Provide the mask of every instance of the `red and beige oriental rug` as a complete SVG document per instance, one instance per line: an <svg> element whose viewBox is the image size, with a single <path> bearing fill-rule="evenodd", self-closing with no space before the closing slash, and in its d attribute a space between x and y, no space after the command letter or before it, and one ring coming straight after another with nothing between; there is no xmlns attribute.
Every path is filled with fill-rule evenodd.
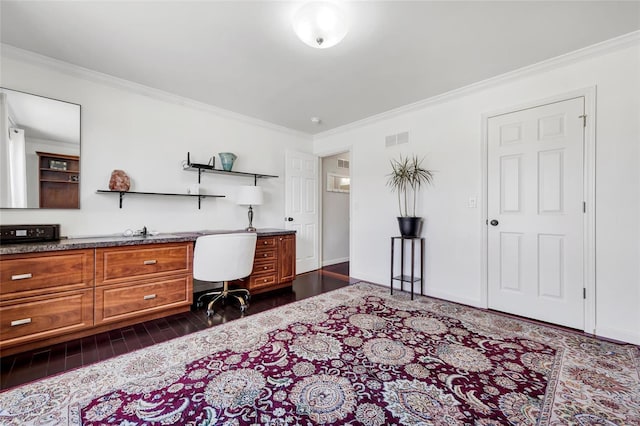
<svg viewBox="0 0 640 426"><path fill-rule="evenodd" d="M573 333L426 297L412 302L403 295L389 296L386 288L361 283L242 319L14 389L0 394L0 423L8 425L175 425L594 425L640 425L640 352L637 347L612 344Z"/></svg>

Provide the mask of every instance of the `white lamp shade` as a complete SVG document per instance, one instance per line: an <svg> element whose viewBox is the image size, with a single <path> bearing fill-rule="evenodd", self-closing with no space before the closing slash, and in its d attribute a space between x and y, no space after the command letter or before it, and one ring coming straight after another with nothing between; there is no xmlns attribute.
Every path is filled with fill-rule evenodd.
<svg viewBox="0 0 640 426"><path fill-rule="evenodd" d="M261 187L255 186L241 186L238 193L237 198L237 204L242 205L259 205L263 204L263 192Z"/></svg>
<svg viewBox="0 0 640 426"><path fill-rule="evenodd" d="M347 19L339 7L333 3L322 1L314 1L304 5L298 10L293 19L293 28L298 37L306 44L315 48L328 48L333 46L340 42L345 36L348 30Z"/></svg>

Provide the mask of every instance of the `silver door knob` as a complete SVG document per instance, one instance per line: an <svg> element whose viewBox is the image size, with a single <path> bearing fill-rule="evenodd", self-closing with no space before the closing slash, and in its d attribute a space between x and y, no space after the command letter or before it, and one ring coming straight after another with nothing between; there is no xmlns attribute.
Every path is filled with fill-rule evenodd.
<svg viewBox="0 0 640 426"><path fill-rule="evenodd" d="M493 226L497 226L499 224L498 220L493 219L493 220L490 221L490 224Z"/></svg>
<svg viewBox="0 0 640 426"><path fill-rule="evenodd" d="M290 222L294 220L294 218L290 217L286 217L285 220Z"/></svg>

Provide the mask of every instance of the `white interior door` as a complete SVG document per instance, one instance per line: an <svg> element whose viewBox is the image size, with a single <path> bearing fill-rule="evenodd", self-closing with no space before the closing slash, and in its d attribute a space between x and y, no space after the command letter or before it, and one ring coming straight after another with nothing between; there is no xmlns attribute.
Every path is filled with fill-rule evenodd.
<svg viewBox="0 0 640 426"><path fill-rule="evenodd" d="M318 185L318 157L310 154L286 150L285 155L285 183L286 187L285 194L285 228L296 231L296 273L302 273L319 269L319 230Z"/></svg>
<svg viewBox="0 0 640 426"><path fill-rule="evenodd" d="M584 146L584 98L580 97L488 118L488 165L487 169L488 187L488 307L494 309L579 329L584 329L584 277L583 258Z"/></svg>

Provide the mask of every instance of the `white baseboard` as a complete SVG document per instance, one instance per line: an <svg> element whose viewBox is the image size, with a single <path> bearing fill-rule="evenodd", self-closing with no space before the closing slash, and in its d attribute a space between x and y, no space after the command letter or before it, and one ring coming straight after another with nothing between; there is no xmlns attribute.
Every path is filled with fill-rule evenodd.
<svg viewBox="0 0 640 426"><path fill-rule="evenodd" d="M457 296L449 293L426 288L425 289L425 296L428 296L462 304L483 309L482 301L478 299L471 299ZM368 277L366 274L354 273L352 271L351 276L354 278L369 282L375 284L390 288L389 282L380 283L378 278L372 276ZM419 293L419 286L414 287L414 294ZM405 284L405 290L409 290L408 284ZM393 288L399 290L399 285Z"/></svg>
<svg viewBox="0 0 640 426"><path fill-rule="evenodd" d="M426 288L425 291L425 295L432 297L441 299L474 307L484 309L481 299L473 299L462 297L445 292Z"/></svg>
<svg viewBox="0 0 640 426"><path fill-rule="evenodd" d="M340 258L328 260L323 260L322 262L322 266L328 266L340 263L349 262L350 257L343 257L345 258Z"/></svg>
<svg viewBox="0 0 640 426"><path fill-rule="evenodd" d="M633 344L640 345L640 333L634 331L614 328L610 328L596 327L595 334L600 337L616 340Z"/></svg>

